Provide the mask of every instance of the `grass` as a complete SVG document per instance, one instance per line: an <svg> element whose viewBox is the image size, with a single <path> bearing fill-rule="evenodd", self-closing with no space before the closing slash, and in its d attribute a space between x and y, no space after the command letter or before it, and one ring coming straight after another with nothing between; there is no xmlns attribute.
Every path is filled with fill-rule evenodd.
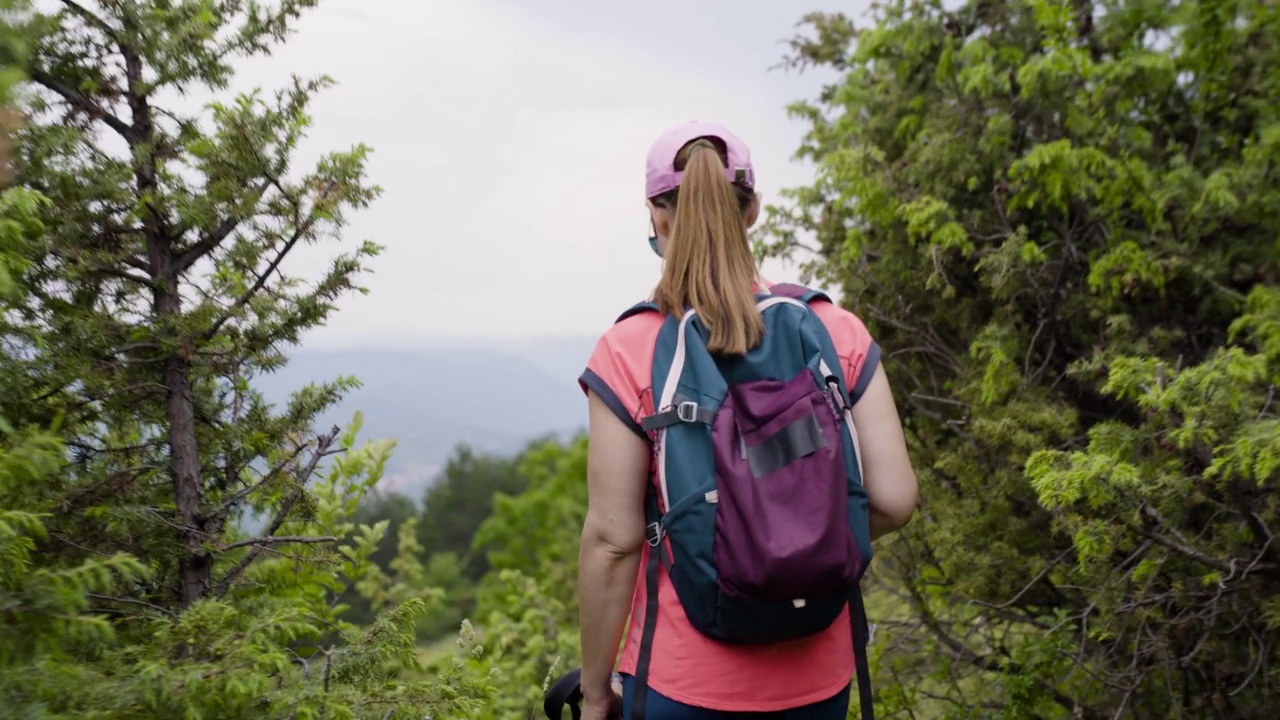
<svg viewBox="0 0 1280 720"><path fill-rule="evenodd" d="M436 640L419 644L417 651L417 657L425 667L452 654L456 649L456 638L446 636Z"/></svg>

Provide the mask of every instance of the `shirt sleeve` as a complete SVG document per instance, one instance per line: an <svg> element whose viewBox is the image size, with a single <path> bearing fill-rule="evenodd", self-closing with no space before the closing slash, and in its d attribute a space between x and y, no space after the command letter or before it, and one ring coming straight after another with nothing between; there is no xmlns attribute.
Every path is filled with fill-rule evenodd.
<svg viewBox="0 0 1280 720"><path fill-rule="evenodd" d="M880 362L880 347L858 316L838 306L828 303L819 303L814 306L822 308L819 312L841 359L851 404L856 404L870 383Z"/></svg>
<svg viewBox="0 0 1280 720"><path fill-rule="evenodd" d="M578 382L584 393L593 392L610 408L619 419L641 438L649 439L639 423L642 404L642 391L624 357L615 346L611 335L606 333L597 343Z"/></svg>

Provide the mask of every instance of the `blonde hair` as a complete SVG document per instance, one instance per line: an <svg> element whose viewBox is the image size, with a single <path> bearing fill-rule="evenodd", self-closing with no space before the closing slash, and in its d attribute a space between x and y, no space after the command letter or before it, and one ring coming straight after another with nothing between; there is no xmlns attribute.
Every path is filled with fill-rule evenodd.
<svg viewBox="0 0 1280 720"><path fill-rule="evenodd" d="M671 234L664 256L663 272L653 296L662 313L680 316L691 306L709 332L708 349L715 354L741 355L760 343L764 333L764 322L757 309L753 286L759 277L747 236L746 212L756 198L752 189L729 181L726 175L726 153L709 139L697 139L685 146L677 155L674 168L685 172L680 186L651 200L658 206L674 210Z"/></svg>

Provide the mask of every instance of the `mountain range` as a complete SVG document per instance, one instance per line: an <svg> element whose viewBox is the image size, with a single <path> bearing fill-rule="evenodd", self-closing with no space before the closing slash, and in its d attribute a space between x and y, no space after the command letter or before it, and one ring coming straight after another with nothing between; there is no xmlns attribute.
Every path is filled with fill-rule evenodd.
<svg viewBox="0 0 1280 720"><path fill-rule="evenodd" d="M521 450L529 440L551 434L567 437L586 427L586 401L576 382L597 339L591 336L535 340L499 341L441 341L413 348L299 349L292 353L286 366L254 382L270 402L281 403L304 385L353 374L362 384L318 419L316 427L346 426L357 411L363 412L362 439L392 438L398 441L379 489L400 492L418 501L456 447L464 442L476 450L510 455Z"/></svg>

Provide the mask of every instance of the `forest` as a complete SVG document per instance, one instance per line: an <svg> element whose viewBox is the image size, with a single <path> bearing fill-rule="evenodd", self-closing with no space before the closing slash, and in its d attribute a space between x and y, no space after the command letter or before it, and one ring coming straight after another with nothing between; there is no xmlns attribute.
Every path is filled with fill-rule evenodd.
<svg viewBox="0 0 1280 720"><path fill-rule="evenodd" d="M788 72L831 71L835 81L782 109L806 128L795 156L812 161L816 175L772 204L753 241L760 258L790 258L808 283L836 290L880 342L921 484L920 511L903 531L880 542L865 588L876 638L870 650L877 717L908 719L1271 719L1280 700L1280 102L1280 4L1263 0L879 0L865 18L799 10L779 64ZM347 220L380 196L363 144L331 152L307 169L293 161L314 98L331 84L323 75L248 95L226 93L235 59L273 52L318 0L125 0L0 6L0 474L0 718L19 720L472 720L536 719L546 682L578 663L576 565L585 501L586 436L538 439L510 458L459 448L422 499L376 488L395 443L362 436L360 415L335 428L314 420L358 382L359 368L269 405L253 382L283 365L303 334L331 317L344 296L367 291L362 271L381 246L342 239ZM317 276L285 275L281 260L306 244L333 249L329 266ZM221 94L201 124L164 103L197 86Z"/></svg>

